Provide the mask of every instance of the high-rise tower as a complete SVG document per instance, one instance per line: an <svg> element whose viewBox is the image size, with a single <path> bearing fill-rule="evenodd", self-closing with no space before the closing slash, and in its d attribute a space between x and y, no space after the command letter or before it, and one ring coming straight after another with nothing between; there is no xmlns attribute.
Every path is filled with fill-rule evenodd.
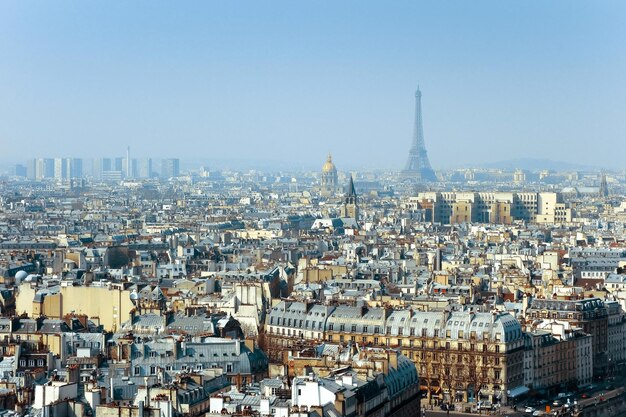
<svg viewBox="0 0 626 417"><path fill-rule="evenodd" d="M416 100L415 111L415 116L412 145L410 149L407 163L405 168L402 172L402 176L406 179L420 182L431 181L435 181L436 177L428 159L423 133L421 103L421 92L418 87L415 96Z"/></svg>

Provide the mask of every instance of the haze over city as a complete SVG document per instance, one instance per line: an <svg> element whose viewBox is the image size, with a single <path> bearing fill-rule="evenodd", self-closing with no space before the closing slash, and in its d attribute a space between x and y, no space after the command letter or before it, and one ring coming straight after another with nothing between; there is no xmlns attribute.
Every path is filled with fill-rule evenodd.
<svg viewBox="0 0 626 417"><path fill-rule="evenodd" d="M626 5L622 2L494 2L333 2L315 3L289 2L118 2L114 3L5 1L0 3L0 140L3 161L22 162L27 158L47 156L93 157L122 154L129 144L134 155L240 161L289 161L290 165L317 169L331 151L339 168L403 169L411 142L415 88L421 86L425 142L434 169L482 165L498 161L525 158L546 159L596 167L619 168L622 161L609 155L623 155L626 129L625 84L626 62Z"/></svg>

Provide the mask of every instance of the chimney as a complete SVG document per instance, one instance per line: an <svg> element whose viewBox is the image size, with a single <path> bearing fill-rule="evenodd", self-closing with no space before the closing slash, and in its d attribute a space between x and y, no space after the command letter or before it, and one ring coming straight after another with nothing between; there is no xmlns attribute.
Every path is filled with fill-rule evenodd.
<svg viewBox="0 0 626 417"><path fill-rule="evenodd" d="M244 341L245 346L252 352L254 351L255 347L255 339L250 338L246 338Z"/></svg>
<svg viewBox="0 0 626 417"><path fill-rule="evenodd" d="M389 366L390 370L392 368L397 370L398 368L398 351L390 351L392 352L388 352L388 356Z"/></svg>

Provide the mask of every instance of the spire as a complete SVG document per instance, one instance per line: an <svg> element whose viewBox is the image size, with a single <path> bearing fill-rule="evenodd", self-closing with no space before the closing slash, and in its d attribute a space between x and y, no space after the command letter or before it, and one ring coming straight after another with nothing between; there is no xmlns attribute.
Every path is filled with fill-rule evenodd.
<svg viewBox="0 0 626 417"><path fill-rule="evenodd" d="M350 175L350 178L348 186L347 195L351 197L356 197L356 193L352 175Z"/></svg>
<svg viewBox="0 0 626 417"><path fill-rule="evenodd" d="M343 206L341 210L341 217L345 217L359 219L358 200L352 175L350 177L347 189Z"/></svg>

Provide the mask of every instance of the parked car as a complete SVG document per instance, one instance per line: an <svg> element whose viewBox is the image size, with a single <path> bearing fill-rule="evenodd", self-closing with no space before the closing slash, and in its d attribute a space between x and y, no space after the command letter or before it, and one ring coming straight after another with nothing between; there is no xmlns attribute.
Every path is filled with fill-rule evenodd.
<svg viewBox="0 0 626 417"><path fill-rule="evenodd" d="M560 400L554 400L552 404L555 407L561 407L563 404L564 403Z"/></svg>
<svg viewBox="0 0 626 417"><path fill-rule="evenodd" d="M525 414L526 413L534 413L532 412L536 411L534 407L531 407L529 406L524 409Z"/></svg>

